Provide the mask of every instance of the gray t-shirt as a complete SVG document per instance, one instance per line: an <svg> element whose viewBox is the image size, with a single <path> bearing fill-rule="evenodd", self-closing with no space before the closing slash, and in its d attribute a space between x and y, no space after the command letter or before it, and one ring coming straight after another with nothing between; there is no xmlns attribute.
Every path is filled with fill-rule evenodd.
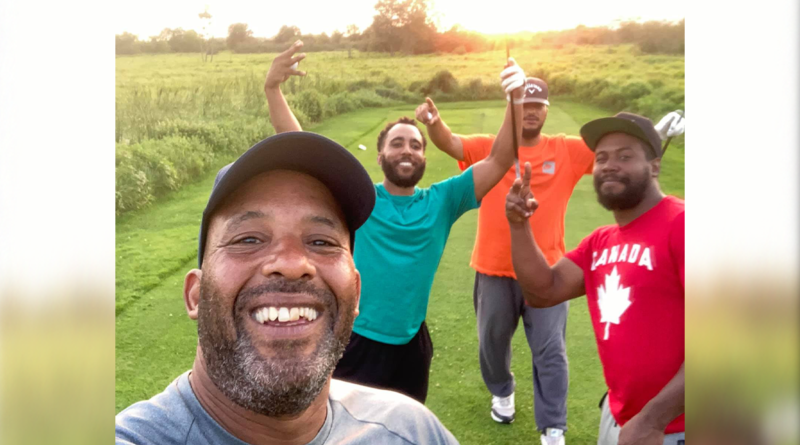
<svg viewBox="0 0 800 445"><path fill-rule="evenodd" d="M458 444L457 440L424 405L402 394L370 388L333 379L330 386L327 414L324 424L319 432L309 445L358 444ZM116 444L216 444L247 445L233 436L213 419L200 404L190 385L187 371L170 384L163 392L146 401L137 402L115 416Z"/></svg>

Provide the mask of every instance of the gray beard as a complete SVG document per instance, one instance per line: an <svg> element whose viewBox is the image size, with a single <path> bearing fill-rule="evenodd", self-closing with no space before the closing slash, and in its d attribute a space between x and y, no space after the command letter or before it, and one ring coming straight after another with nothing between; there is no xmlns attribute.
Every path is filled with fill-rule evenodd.
<svg viewBox="0 0 800 445"><path fill-rule="evenodd" d="M270 342L276 357L266 359L261 356L245 328L245 319L249 314L235 316L237 338L233 341L225 337L225 322L214 315L223 313L216 307L218 301L211 286L204 281L201 285L201 298L198 321L198 335L210 379L225 396L238 405L250 411L271 417L295 416L305 411L320 393L344 351L350 336L354 317L352 309L345 307L338 334L335 330L334 317L337 301L329 291L321 291L307 284L290 283L280 286L286 292L300 291L317 295L325 302L324 323L326 332L312 354L308 357L296 356L296 352L306 341L278 340ZM247 300L247 294L256 296L268 291L262 286L256 289L242 291L236 305L241 307ZM242 314L242 310L233 314Z"/></svg>

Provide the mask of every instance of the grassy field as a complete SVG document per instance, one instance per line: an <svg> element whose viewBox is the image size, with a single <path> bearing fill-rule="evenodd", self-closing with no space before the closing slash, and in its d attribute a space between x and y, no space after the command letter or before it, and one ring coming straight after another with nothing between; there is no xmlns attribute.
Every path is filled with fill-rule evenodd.
<svg viewBox="0 0 800 445"><path fill-rule="evenodd" d="M173 54L128 56L116 58L116 210L118 215L147 206L208 172L215 165L238 154L241 147L248 147L273 131L267 120L268 112L263 93L264 77L275 54L240 54L222 53L211 63L204 63L196 54ZM342 51L310 53L300 66L309 73L306 78L291 78L282 89L301 123L306 127L358 109L419 104L427 96L433 97L437 103L501 99L503 95L498 82L498 73L506 58L503 51L453 55L389 56L385 54L354 52L352 58ZM581 104L598 106L610 112L631 111L656 119L669 111L684 108L684 57L672 55L645 55L632 45L602 46L567 46L560 49L517 48L512 53L528 75L544 78L548 83L551 95L571 99Z"/></svg>
<svg viewBox="0 0 800 445"><path fill-rule="evenodd" d="M163 390L168 383L191 366L196 348L196 324L185 315L182 298L182 284L185 273L196 265L197 239L200 219L216 170L226 160L219 158L211 171L147 208L122 215L117 219L116 411ZM434 346L428 406L463 444L494 444L531 443L536 440L532 406L531 360L523 332L518 332L514 339L512 369L517 377L517 420L512 426L498 425L489 418L490 395L482 383L477 356L477 335L472 304L473 271L468 265L476 228L477 210L463 216L454 226L435 279L427 318ZM579 299L572 303L568 321L567 338L570 373L568 436L570 444L595 444L599 414L597 403L605 389L585 300ZM374 147L378 132L388 120L413 113L413 106L403 105L386 108L362 110L334 117L310 129L339 141L360 159L376 182L382 178ZM612 222L611 215L597 204L590 179L586 176L577 186L568 209L566 245L570 248L597 226ZM442 116L454 131L462 133L495 132L500 124L504 102L454 102L440 105ZM609 111L554 97L544 132L577 134L580 125L593 118L610 115ZM668 193L684 197L684 161L683 138L673 143L663 162L662 188ZM427 150L428 166L421 187L459 173L455 163L432 146ZM265 73L266 66L262 60L252 72ZM358 144L367 145L367 152L356 149Z"/></svg>

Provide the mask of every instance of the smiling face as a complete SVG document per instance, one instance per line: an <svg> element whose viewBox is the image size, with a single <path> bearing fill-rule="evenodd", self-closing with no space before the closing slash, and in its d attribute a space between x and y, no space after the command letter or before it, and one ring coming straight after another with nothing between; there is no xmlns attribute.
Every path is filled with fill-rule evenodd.
<svg viewBox="0 0 800 445"><path fill-rule="evenodd" d="M528 139L532 139L540 134L547 117L548 109L547 105L540 103L525 103L523 106L523 138Z"/></svg>
<svg viewBox="0 0 800 445"><path fill-rule="evenodd" d="M424 152L424 145L422 135L418 128L414 125L403 123L398 123L391 127L386 134L378 157L378 161L387 179L392 183L403 188L415 186L421 179L425 171L426 163Z"/></svg>
<svg viewBox="0 0 800 445"><path fill-rule="evenodd" d="M649 147L641 140L633 136L622 133L610 133L602 138L597 144L595 150L595 161L593 173L594 185L600 203L608 210L626 210L636 207L642 200L647 192L657 179L660 169L660 160L651 154Z"/></svg>
<svg viewBox="0 0 800 445"><path fill-rule="evenodd" d="M233 402L254 412L274 417L298 414L307 408L324 386L349 340L360 294L360 277L355 268L350 248L350 236L342 211L328 189L317 180L305 174L288 171L274 171L257 176L239 187L211 217L202 271L194 270L187 276L185 292L191 318L197 318L200 348L211 380Z"/></svg>

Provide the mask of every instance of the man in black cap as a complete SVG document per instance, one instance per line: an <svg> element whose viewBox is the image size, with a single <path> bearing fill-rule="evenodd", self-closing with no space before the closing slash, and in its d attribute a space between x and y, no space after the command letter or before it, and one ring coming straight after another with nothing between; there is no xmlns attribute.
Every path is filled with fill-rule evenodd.
<svg viewBox="0 0 800 445"><path fill-rule="evenodd" d="M359 230L359 241L355 253L356 264L362 275L363 288L359 315L354 324L351 340L334 373L336 378L403 392L422 402L426 400L432 354L432 343L425 321L433 280L452 226L464 212L474 209L513 165L513 150L510 113L513 105L518 115L522 113L522 105L508 103L506 117L485 158L458 175L424 188L416 187L426 168L426 140L413 119L403 118L387 124L377 137L377 160L384 174L383 181L375 185L377 199L374 211L367 222ZM305 55L296 53L303 45L297 42L274 59L265 81L265 90L272 124L278 132L299 130L300 126L280 90L280 84L293 75L304 75L295 66ZM520 100L526 76L512 60L501 76L503 89ZM522 130L518 123L517 134Z"/></svg>
<svg viewBox="0 0 800 445"><path fill-rule="evenodd" d="M484 381L492 396L491 418L500 423L512 423L515 417L514 377L510 370L511 341L521 317L533 360L534 415L543 445L563 445L567 412L568 368L565 332L569 302L546 308L534 308L525 304L512 264L510 233L504 214L506 192L516 180L516 171L512 167L497 185L485 196L480 208L476 240L470 264L476 271L473 299L477 318L479 343L479 360ZM548 86L541 78L528 77L526 81L523 101L522 136L518 152L520 165L528 161L532 167L529 185L542 202L541 209L528 221L530 229L550 265L556 264L565 252L564 231L567 205L576 184L584 175L592 173L594 154L579 136L549 135L542 133L549 109ZM437 147L457 160L462 170L486 157L494 139L493 135L475 135L465 136L454 134L442 119L432 100L428 98L417 108L416 117L426 124L429 136ZM679 134L683 128L677 113L670 113L658 125L667 137Z"/></svg>
<svg viewBox="0 0 800 445"><path fill-rule="evenodd" d="M184 300L189 317L198 323L198 346L193 368L177 378L164 392L127 408L116 416L116 444L375 444L456 444L456 440L427 408L407 396L332 379L330 375L348 343L357 312L362 281L352 259L356 231L368 219L375 203L375 192L369 176L354 156L335 142L314 133L293 132L276 135L259 142L217 175L200 227L198 267L185 275Z"/></svg>
<svg viewBox="0 0 800 445"><path fill-rule="evenodd" d="M506 213L511 235L513 264L525 301L533 307L546 308L586 295L608 392L602 399L598 445L682 445L684 439L684 325L685 279L684 270L685 206L683 200L662 194L658 181L661 165L661 137L648 118L629 113L620 113L615 116L589 122L581 128L582 138L595 153L593 173L598 202L613 213L616 224L598 228L556 264L550 264L528 228L527 220L546 205L537 201L530 187L531 165L526 163L524 176L514 182L506 198Z"/></svg>
<svg viewBox="0 0 800 445"><path fill-rule="evenodd" d="M500 182L485 197L480 207L477 233L470 266L476 270L473 300L477 318L481 374L492 397L491 418L500 423L512 423L515 418L515 379L510 370L511 358L511 342L521 317L532 356L535 420L544 444L563 444L567 413L568 368L565 333L568 308L568 303L545 309L537 309L525 305L512 265L510 235L504 216L505 194L516 178L515 168L510 168ZM529 77L526 81L523 100L522 135L518 152L520 165L526 162L532 164L531 186L546 203L546 212L531 218L530 229L541 244L548 261L554 265L564 254L564 221L568 202L575 186L582 176L591 172L593 155L581 138L562 134L550 135L542 133L550 105L547 84L539 78ZM426 125L430 139L438 148L457 160L462 170L486 157L496 136L482 134L466 136L453 134L441 117L432 100L428 98L417 108L416 117Z"/></svg>

